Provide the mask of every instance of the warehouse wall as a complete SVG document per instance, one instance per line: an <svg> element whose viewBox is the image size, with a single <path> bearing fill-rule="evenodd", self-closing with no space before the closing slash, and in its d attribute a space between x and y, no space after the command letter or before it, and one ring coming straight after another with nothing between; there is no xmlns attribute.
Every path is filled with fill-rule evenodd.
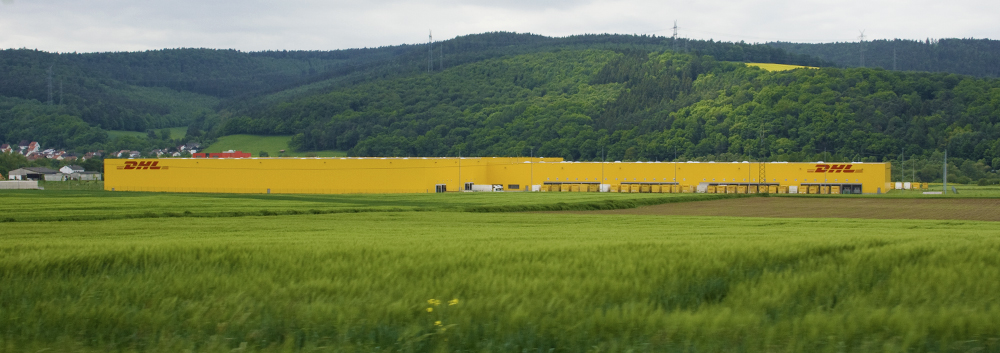
<svg viewBox="0 0 1000 353"><path fill-rule="evenodd" d="M200 159L105 159L105 190L125 191L209 192L214 193L325 193L415 193L434 192L435 184L446 184L449 190L459 190L462 182L483 183L487 178L487 164L502 163L511 158L387 158L308 158ZM559 161L554 159L534 158L535 161Z"/></svg>
<svg viewBox="0 0 1000 353"><path fill-rule="evenodd" d="M565 162L556 158L389 158L259 158L255 159L105 159L106 190L130 191L208 192L229 193L379 193L415 193L434 192L435 184L446 184L449 191L460 191L463 183L512 185L517 183L520 191L543 183L588 183L599 182L603 184L676 182L681 185L695 186L701 183L758 183L759 164L751 163L595 162ZM826 183L861 183L865 193L888 190L887 180L892 167L886 163L766 163L767 183L786 185Z"/></svg>

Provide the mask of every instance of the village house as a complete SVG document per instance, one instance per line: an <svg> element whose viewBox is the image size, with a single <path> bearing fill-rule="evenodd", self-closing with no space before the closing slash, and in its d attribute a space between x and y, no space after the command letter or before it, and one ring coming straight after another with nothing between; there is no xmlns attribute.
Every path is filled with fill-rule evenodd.
<svg viewBox="0 0 1000 353"><path fill-rule="evenodd" d="M200 144L192 141L184 145L178 147L178 150L181 152L197 153L197 152L200 148Z"/></svg>
<svg viewBox="0 0 1000 353"><path fill-rule="evenodd" d="M45 158L46 157L42 154L37 152L28 152L25 157L30 161L34 161Z"/></svg>
<svg viewBox="0 0 1000 353"><path fill-rule="evenodd" d="M9 144L4 144L0 145L0 153L11 153L13 150Z"/></svg>
<svg viewBox="0 0 1000 353"><path fill-rule="evenodd" d="M59 172L63 173L69 175L67 174L81 173L85 171L86 170L82 167L77 165L67 165L59 169Z"/></svg>
<svg viewBox="0 0 1000 353"><path fill-rule="evenodd" d="M76 165L70 165L62 167L59 171L64 175L64 180L74 180L93 181L97 181L102 180L100 172L86 171L83 167Z"/></svg>

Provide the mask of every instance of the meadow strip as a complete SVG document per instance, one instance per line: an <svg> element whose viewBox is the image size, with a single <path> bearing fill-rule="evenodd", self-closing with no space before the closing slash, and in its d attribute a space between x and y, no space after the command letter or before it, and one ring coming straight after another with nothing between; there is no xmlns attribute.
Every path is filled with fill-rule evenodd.
<svg viewBox="0 0 1000 353"><path fill-rule="evenodd" d="M302 194L214 194L82 191L2 191L0 195L0 203L19 206L6 210L0 217L0 222L32 222L134 219L168 217L233 217L370 212L453 211L482 212L490 207L495 211L617 209L666 202L674 202L697 196L693 194L674 194L562 193L456 193L434 194L354 194L324 195Z"/></svg>
<svg viewBox="0 0 1000 353"><path fill-rule="evenodd" d="M519 205L477 206L467 207L464 211L481 213L498 212L521 212L544 211L585 211L630 209L643 206L698 201L707 201L740 198L768 196L764 194L683 194L639 199L619 200L610 200L576 203L568 203L564 202L553 204Z"/></svg>

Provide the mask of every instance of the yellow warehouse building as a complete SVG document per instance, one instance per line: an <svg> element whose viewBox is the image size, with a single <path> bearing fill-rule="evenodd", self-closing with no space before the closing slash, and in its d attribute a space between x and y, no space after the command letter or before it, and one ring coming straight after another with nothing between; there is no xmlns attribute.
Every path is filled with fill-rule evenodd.
<svg viewBox="0 0 1000 353"><path fill-rule="evenodd" d="M429 193L447 191L486 191L647 192L675 193L683 192L746 193L879 193L892 189L890 163L806 163L772 162L764 164L766 180L758 181L760 164L744 162L568 162L558 158L526 158L487 157L479 158L341 158L105 159L105 189L111 191L190 192L221 193L303 193L326 194L353 193Z"/></svg>

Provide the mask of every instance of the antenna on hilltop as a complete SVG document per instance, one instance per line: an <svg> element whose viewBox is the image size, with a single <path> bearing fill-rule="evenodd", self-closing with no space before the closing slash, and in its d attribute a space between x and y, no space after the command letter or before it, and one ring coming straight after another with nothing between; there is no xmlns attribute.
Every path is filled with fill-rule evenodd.
<svg viewBox="0 0 1000 353"><path fill-rule="evenodd" d="M865 67L865 59L864 55L865 51L865 47L864 43L866 35L864 34L865 30L860 30L859 43L860 41L860 67Z"/></svg>
<svg viewBox="0 0 1000 353"><path fill-rule="evenodd" d="M433 41L432 32L433 31L429 30L428 43L428 67L427 71L429 74L432 70L433 66Z"/></svg>

